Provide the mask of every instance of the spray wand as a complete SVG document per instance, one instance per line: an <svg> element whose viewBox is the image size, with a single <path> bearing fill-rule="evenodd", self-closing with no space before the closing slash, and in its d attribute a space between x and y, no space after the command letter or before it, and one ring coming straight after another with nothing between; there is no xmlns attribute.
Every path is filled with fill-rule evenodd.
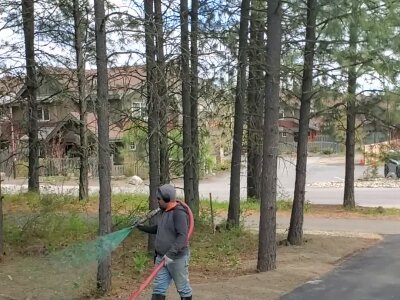
<svg viewBox="0 0 400 300"><path fill-rule="evenodd" d="M150 211L145 215L141 218L138 219L134 221L130 227L132 229L145 222L153 217L158 214L161 210L162 209L158 208L151 211Z"/></svg>

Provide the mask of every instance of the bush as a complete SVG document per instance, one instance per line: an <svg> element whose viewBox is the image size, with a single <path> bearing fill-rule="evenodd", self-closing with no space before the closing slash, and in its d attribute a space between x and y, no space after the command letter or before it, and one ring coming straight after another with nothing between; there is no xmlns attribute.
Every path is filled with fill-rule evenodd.
<svg viewBox="0 0 400 300"><path fill-rule="evenodd" d="M96 234L97 226L97 219L88 217L84 212L82 204L78 202L76 198L69 196L49 194L41 195L34 193L25 193L18 195L6 195L5 200L8 206L13 207L13 211L18 211L18 217L9 216L5 221L6 240L9 245L22 246L26 247L30 245L41 244L51 251L71 242L83 239Z"/></svg>
<svg viewBox="0 0 400 300"><path fill-rule="evenodd" d="M28 176L28 163L23 161L17 161L16 164L16 177L22 177L27 178Z"/></svg>
<svg viewBox="0 0 400 300"><path fill-rule="evenodd" d="M390 151L381 153L380 158L382 161L386 161L390 159L394 159L395 160L400 161L400 151L396 151L392 150Z"/></svg>
<svg viewBox="0 0 400 300"><path fill-rule="evenodd" d="M326 155L330 155L334 153L332 149L326 149L322 151L322 154Z"/></svg>
<svg viewBox="0 0 400 300"><path fill-rule="evenodd" d="M216 163L215 170L218 171L226 171L230 170L230 161L226 160L223 161L219 163Z"/></svg>

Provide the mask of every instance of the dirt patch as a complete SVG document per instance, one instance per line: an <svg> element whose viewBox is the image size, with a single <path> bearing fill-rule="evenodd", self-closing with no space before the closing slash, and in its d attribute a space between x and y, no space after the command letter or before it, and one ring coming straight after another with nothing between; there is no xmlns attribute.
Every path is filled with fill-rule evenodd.
<svg viewBox="0 0 400 300"><path fill-rule="evenodd" d="M396 209L387 209L379 207L375 208L365 207L358 207L354 210L347 210L341 205L323 205L313 204L305 213L306 217L327 218L352 219L360 219L383 220L400 220L400 210ZM278 211L277 213L278 215L287 217L291 215L291 211Z"/></svg>
<svg viewBox="0 0 400 300"><path fill-rule="evenodd" d="M355 238L321 235L306 235L307 242L301 246L279 246L277 256L277 270L271 272L261 273L255 273L256 263L255 259L248 259L243 261L240 269L228 276L223 271L204 274L201 269L191 270L191 277L195 299L261 299L268 300L277 299L282 295L310 280L314 280L323 274L331 270L346 258L378 242L380 239ZM127 299L135 287L132 283L127 282L102 300L121 299ZM151 291L147 290L139 299L148 299ZM178 297L172 286L169 295L173 299Z"/></svg>

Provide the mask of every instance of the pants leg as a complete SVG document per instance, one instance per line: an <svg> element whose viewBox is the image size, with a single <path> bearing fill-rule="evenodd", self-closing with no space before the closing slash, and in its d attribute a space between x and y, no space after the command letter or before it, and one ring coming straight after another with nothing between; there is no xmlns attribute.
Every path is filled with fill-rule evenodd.
<svg viewBox="0 0 400 300"><path fill-rule="evenodd" d="M170 285L172 277L167 267L163 267L160 271L156 276L153 282L153 294L164 295L166 295L166 293ZM157 256L156 259L156 265L157 265L161 262L162 258L163 257Z"/></svg>
<svg viewBox="0 0 400 300"><path fill-rule="evenodd" d="M178 292L182 298L188 297L192 296L192 289L189 282L189 269L188 271L189 263L189 255L186 255L181 258L175 260L167 266L169 272L176 286Z"/></svg>

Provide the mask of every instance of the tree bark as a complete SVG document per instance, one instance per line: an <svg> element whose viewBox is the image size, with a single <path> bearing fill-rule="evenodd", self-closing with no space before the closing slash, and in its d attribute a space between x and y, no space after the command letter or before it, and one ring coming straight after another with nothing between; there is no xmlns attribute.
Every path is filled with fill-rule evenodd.
<svg viewBox="0 0 400 300"><path fill-rule="evenodd" d="M164 184L169 183L170 179L169 168L168 133L168 109L169 105L168 92L166 78L166 73L164 49L164 35L163 24L162 5L161 0L154 0L155 14L155 33L157 60L156 62L158 95L160 108L159 107L160 133L160 174L160 184Z"/></svg>
<svg viewBox="0 0 400 300"><path fill-rule="evenodd" d="M300 109L299 132L297 147L296 175L294 195L290 224L288 236L288 241L294 245L301 245L303 241L303 224L304 212L305 190L307 170L307 154L308 136L310 115L311 101L313 90L313 72L316 36L316 19L317 15L316 0L307 0L306 43L304 53L304 60L302 84L301 104Z"/></svg>
<svg viewBox="0 0 400 300"><path fill-rule="evenodd" d="M190 80L190 56L189 41L188 16L189 18L188 0L181 0L180 3L181 41L181 70L182 92L183 127L183 159L184 181L184 188L185 200L194 212L196 208L194 201L193 186L193 166L192 131L191 124L192 120L191 113Z"/></svg>
<svg viewBox="0 0 400 300"><path fill-rule="evenodd" d="M257 266L258 271L262 272L276 269L276 206L277 184L277 168L278 146L279 138L278 133L280 78L281 41L282 33L282 27L281 23L282 19L281 0L268 0L267 5L267 37L266 60L266 81L264 123L263 156L262 185L260 212L259 239L258 259Z"/></svg>
<svg viewBox="0 0 400 300"><path fill-rule="evenodd" d="M35 59L34 38L34 0L22 0L22 13L25 48L26 72L26 87L28 106L28 132L29 150L28 159L29 163L28 170L28 190L32 192L39 192L39 151L38 128L38 118L37 91L38 85Z"/></svg>
<svg viewBox="0 0 400 300"><path fill-rule="evenodd" d="M355 208L354 187L354 173L355 151L356 106L355 103L356 99L357 75L356 67L354 63L357 61L357 25L356 21L357 13L357 4L352 0L352 15L350 19L349 34L349 53L352 63L348 68L348 90L347 113L346 140L346 153L344 193L344 197L343 206L347 208Z"/></svg>
<svg viewBox="0 0 400 300"><path fill-rule="evenodd" d="M200 168L199 161L200 157L199 144L198 115L199 82L198 77L198 20L199 0L192 0L191 17L191 95L191 129L192 147L193 151L192 155L193 177L193 188L194 214L196 219L199 215L199 205L200 201L199 196L199 182Z"/></svg>
<svg viewBox="0 0 400 300"><path fill-rule="evenodd" d="M227 223L228 226L239 226L240 210L240 183L241 161L243 134L244 112L244 106L246 94L246 74L248 54L248 45L247 40L250 4L250 0L242 0L240 21L239 36L238 65L237 82L235 100L234 130L233 137L233 143L231 165L230 192Z"/></svg>
<svg viewBox="0 0 400 300"><path fill-rule="evenodd" d="M261 1L253 1L250 24L249 66L248 93L248 112L247 127L248 131L247 140L247 199L253 199L260 200L261 196L262 155L262 135L263 127L264 91L263 68L264 64L263 37L264 32L261 9L263 9L263 5Z"/></svg>
<svg viewBox="0 0 400 300"><path fill-rule="evenodd" d="M2 258L4 254L4 231L3 206L3 196L1 188L2 183L2 179L0 175L0 263L2 260Z"/></svg>
<svg viewBox="0 0 400 300"><path fill-rule="evenodd" d="M95 16L96 55L97 75L97 112L98 134L98 140L99 144L98 149L99 163L98 167L99 179L99 236L105 235L111 232L111 167L109 137L109 114L108 91L108 77L107 60L105 14L104 0L98 0L94 2ZM98 262L97 285L99 292L103 294L111 289L111 254Z"/></svg>
<svg viewBox="0 0 400 300"><path fill-rule="evenodd" d="M83 50L83 45L85 34L85 26L82 14L82 9L80 4L80 0L73 0L74 31L74 45L76 58L77 72L78 95L80 114L80 124L79 128L80 138L80 163L79 186L79 200L88 200L88 171L89 167L88 162L88 151L87 128L87 111L86 88L85 61Z"/></svg>
<svg viewBox="0 0 400 300"><path fill-rule="evenodd" d="M159 145L160 141L159 136L159 100L156 81L155 45L154 5L153 0L145 0L144 4L145 12L145 32L146 54L146 70L147 98L148 120L149 159L149 177L150 183L149 209L152 210L158 207L156 196L157 190L160 184L160 160ZM153 253L154 247L154 236L149 236L148 243L148 251ZM155 220L150 221L155 223Z"/></svg>

